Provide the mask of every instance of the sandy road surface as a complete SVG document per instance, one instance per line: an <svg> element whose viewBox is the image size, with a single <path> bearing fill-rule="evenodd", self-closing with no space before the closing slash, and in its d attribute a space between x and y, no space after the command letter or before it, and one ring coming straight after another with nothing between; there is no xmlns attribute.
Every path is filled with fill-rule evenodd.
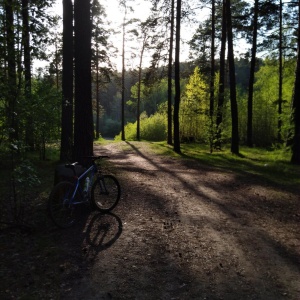
<svg viewBox="0 0 300 300"><path fill-rule="evenodd" d="M288 192L269 186L258 178L244 174L236 174L215 168L200 165L195 161L156 156L143 143L123 142L95 148L97 153L109 154L113 166L112 171L120 181L122 188L122 196L121 201L112 214L102 215L96 212L88 212L79 225L63 232L60 239L64 261L61 278L61 299L191 299L271 299L300 299L300 284L299 195L299 191Z"/></svg>

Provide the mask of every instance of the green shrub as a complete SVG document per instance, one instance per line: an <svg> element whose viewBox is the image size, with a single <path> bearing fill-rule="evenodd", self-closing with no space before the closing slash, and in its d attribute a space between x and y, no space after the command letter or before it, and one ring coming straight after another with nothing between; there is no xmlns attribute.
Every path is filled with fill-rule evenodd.
<svg viewBox="0 0 300 300"><path fill-rule="evenodd" d="M140 127L140 135L141 139L151 141L161 141L166 140L167 135L167 131L166 118L161 114L157 113L147 118L146 114L141 114ZM137 136L136 132L137 130L137 122L133 123L127 123L125 127L125 136L126 140L136 140ZM121 132L115 138L115 140L121 140Z"/></svg>
<svg viewBox="0 0 300 300"><path fill-rule="evenodd" d="M142 119L141 122L141 137L143 140L154 141L161 141L166 140L167 134L167 129L165 117L161 114L157 113L153 115L152 115L148 118Z"/></svg>
<svg viewBox="0 0 300 300"><path fill-rule="evenodd" d="M125 139L128 140L136 140L136 122L134 123L127 123L125 126ZM115 140L121 140L121 131L119 134L115 136Z"/></svg>

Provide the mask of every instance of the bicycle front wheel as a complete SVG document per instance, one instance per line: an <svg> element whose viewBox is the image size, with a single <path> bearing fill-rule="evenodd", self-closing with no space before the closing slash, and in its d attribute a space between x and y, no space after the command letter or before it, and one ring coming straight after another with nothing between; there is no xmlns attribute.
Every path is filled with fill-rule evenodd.
<svg viewBox="0 0 300 300"><path fill-rule="evenodd" d="M49 197L48 205L47 209L50 217L54 223L56 225L61 228L66 228L72 226L75 222L77 218L76 206L72 204L71 200L74 192L75 186L69 182L65 181L57 184L53 189Z"/></svg>
<svg viewBox="0 0 300 300"><path fill-rule="evenodd" d="M102 212L108 212L115 208L118 203L120 198L121 190L118 180L114 176L110 175L104 175L97 178L92 187L91 194L91 198L92 206L98 210Z"/></svg>

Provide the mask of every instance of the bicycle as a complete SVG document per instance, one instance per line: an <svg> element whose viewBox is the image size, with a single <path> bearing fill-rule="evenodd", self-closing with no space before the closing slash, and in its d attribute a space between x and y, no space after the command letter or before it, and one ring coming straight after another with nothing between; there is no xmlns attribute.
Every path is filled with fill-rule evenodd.
<svg viewBox="0 0 300 300"><path fill-rule="evenodd" d="M78 176L76 173L75 168L78 164L77 162L70 164L66 164L65 167L71 169L74 175L72 181L62 181L55 185L50 194L47 208L49 215L55 225L61 228L67 228L73 225L79 218L79 206L83 204L89 204L94 209L98 210L103 213L109 212L116 207L120 199L121 191L120 185L117 179L112 175L102 174L101 168L96 163L96 161L104 158L108 158L108 156L92 156L87 158L92 160L91 166L86 169L83 173ZM84 186L82 183L84 180Z"/></svg>

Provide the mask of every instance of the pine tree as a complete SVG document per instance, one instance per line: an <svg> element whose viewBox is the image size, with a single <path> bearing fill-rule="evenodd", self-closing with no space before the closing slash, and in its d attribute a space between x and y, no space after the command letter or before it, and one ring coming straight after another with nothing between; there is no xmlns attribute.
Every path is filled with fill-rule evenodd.
<svg viewBox="0 0 300 300"><path fill-rule="evenodd" d="M74 129L74 159L80 162L83 162L84 157L93 155L93 121L92 110L91 87L91 33L90 2L85 0L75 0L74 4L75 46L75 106Z"/></svg>
<svg viewBox="0 0 300 300"><path fill-rule="evenodd" d="M70 160L72 156L73 134L73 65L74 57L73 53L74 49L73 36L73 6L71 0L63 0L63 62L62 85L62 106L61 129L61 144L60 157L61 161Z"/></svg>

